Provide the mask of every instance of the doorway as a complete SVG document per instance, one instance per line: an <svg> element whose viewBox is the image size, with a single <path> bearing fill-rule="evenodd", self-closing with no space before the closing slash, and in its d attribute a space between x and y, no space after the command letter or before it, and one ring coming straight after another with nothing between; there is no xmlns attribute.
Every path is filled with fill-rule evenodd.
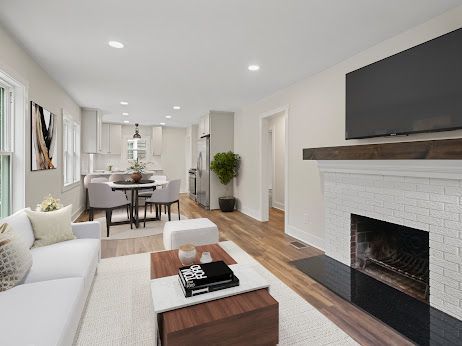
<svg viewBox="0 0 462 346"><path fill-rule="evenodd" d="M287 223L288 216L287 193L287 171L288 167L287 152L288 114L288 107L284 107L264 114L260 117L260 160L260 191L261 221L270 221L270 219L282 219L285 225Z"/></svg>

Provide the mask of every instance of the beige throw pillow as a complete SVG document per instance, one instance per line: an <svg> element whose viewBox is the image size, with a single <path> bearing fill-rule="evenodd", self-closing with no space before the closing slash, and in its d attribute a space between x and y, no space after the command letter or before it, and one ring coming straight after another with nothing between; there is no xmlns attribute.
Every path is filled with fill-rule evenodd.
<svg viewBox="0 0 462 346"><path fill-rule="evenodd" d="M72 205L70 205L55 211L45 212L39 212L28 210L25 211L31 222L35 238L33 248L45 246L64 241L75 239L75 237L72 231L71 223L72 223L71 219Z"/></svg>
<svg viewBox="0 0 462 346"><path fill-rule="evenodd" d="M15 286L22 281L32 266L32 255L24 239L18 234L7 224L0 224L0 292L5 291Z"/></svg>

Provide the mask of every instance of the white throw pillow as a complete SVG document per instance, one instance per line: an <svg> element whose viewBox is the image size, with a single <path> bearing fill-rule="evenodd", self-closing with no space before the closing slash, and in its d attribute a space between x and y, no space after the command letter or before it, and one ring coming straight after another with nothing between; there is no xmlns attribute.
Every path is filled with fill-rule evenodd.
<svg viewBox="0 0 462 346"><path fill-rule="evenodd" d="M0 292L5 291L13 287L22 282L24 278L32 266L32 256L29 248L23 238L19 235L7 224L0 224Z"/></svg>
<svg viewBox="0 0 462 346"><path fill-rule="evenodd" d="M64 241L75 239L75 237L72 231L71 221L72 205L70 205L55 211L45 212L39 212L28 210L25 211L31 222L35 238L33 248L45 246Z"/></svg>

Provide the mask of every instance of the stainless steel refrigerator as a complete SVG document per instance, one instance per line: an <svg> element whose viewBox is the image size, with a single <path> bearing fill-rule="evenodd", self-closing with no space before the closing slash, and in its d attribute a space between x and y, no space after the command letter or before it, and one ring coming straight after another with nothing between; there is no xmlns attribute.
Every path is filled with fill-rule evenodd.
<svg viewBox="0 0 462 346"><path fill-rule="evenodd" d="M198 155L197 160L197 195L196 199L199 204L208 210L210 207L210 137L204 137L199 139L197 145L198 145L197 150Z"/></svg>

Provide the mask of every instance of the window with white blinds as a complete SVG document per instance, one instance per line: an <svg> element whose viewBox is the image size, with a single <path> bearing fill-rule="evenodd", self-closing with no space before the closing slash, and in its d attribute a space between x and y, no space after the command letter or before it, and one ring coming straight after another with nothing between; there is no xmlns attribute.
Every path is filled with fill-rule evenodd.
<svg viewBox="0 0 462 346"><path fill-rule="evenodd" d="M67 186L76 183L80 181L80 125L74 121L68 116L63 116L63 166L64 182L64 186Z"/></svg>

